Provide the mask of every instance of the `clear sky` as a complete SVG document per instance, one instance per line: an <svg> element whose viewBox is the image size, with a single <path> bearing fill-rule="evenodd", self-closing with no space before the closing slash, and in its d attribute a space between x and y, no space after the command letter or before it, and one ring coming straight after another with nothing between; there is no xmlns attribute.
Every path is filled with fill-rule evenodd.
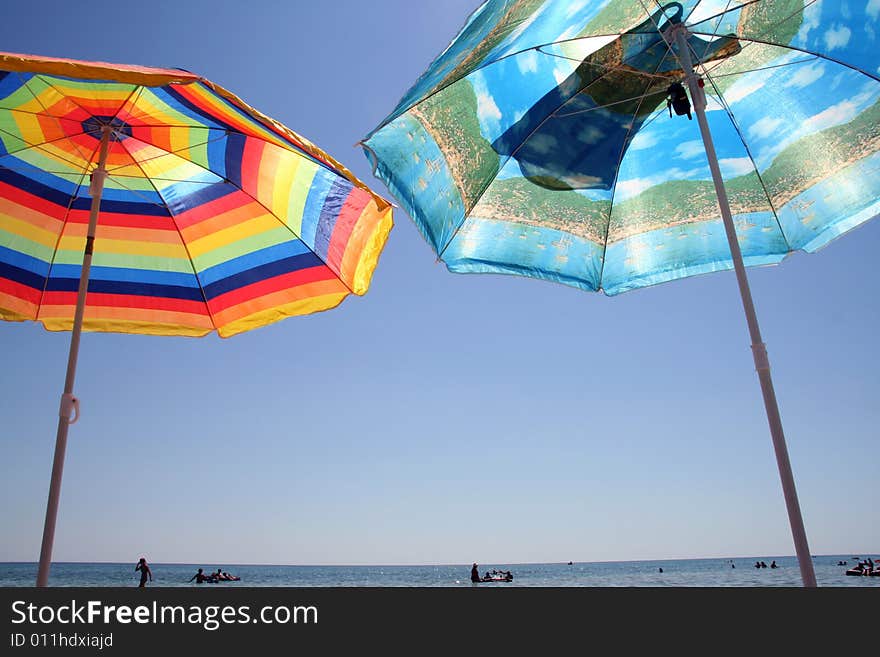
<svg viewBox="0 0 880 657"><path fill-rule="evenodd" d="M325 313L287 320L231 338L178 338L88 333L83 335L76 386L83 417L70 431L53 560L208 563L347 564L497 563L721 557L795 554L734 274L725 271L611 297L513 276L450 274L400 209L368 293ZM319 145L390 200L356 143L383 119L479 4L478 0L396 0L155 2L4 2L0 50L190 70L215 82ZM878 453L880 374L879 220L875 219L811 255L797 253L779 266L748 270L768 350L811 553L865 555L880 549ZM36 323L1 323L0 561L38 561L69 333L50 333Z"/></svg>

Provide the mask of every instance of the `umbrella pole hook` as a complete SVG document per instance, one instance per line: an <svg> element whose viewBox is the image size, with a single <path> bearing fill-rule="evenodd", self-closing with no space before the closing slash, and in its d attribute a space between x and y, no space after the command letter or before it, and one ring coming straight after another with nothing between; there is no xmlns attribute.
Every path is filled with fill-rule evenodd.
<svg viewBox="0 0 880 657"><path fill-rule="evenodd" d="M816 579L795 486L773 383L765 344L762 339L743 261L716 152L705 114L706 100L702 80L694 70L687 39L689 33L683 22L670 26L675 41L677 53L686 76L713 180L734 266L752 343L753 356L761 387L793 538L804 587L817 587Z"/></svg>
<svg viewBox="0 0 880 657"><path fill-rule="evenodd" d="M59 500L69 426L79 419L79 401L73 394L73 390L83 318L97 222L104 182L107 175L106 162L110 138L112 130L110 126L103 126L97 166L92 174L90 182L90 193L92 197L89 222L71 338L64 392L61 397L61 401L53 464L36 585L41 588L47 586L52 553Z"/></svg>

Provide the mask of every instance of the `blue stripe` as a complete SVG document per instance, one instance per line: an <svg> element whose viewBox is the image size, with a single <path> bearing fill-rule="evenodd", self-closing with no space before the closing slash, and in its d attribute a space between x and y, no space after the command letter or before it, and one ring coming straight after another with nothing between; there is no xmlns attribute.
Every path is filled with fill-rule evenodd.
<svg viewBox="0 0 880 657"><path fill-rule="evenodd" d="M124 295L203 301L202 296L198 288L119 281L108 281L89 277L88 291L92 293L100 293ZM46 291L77 292L79 285L79 278L59 278L52 276L47 283Z"/></svg>
<svg viewBox="0 0 880 657"><path fill-rule="evenodd" d="M317 169L304 206L300 236L307 245L313 246L317 227L326 197L330 190L336 177L329 174L324 169Z"/></svg>
<svg viewBox="0 0 880 657"><path fill-rule="evenodd" d="M2 263L26 270L42 277L48 276L49 267L49 263L43 260L12 249L0 246L0 263Z"/></svg>
<svg viewBox="0 0 880 657"><path fill-rule="evenodd" d="M166 204L162 197L154 188L133 190L115 186L112 172L101 193L101 207L103 208L105 203L138 203L144 207L157 206L162 207ZM89 192L89 179L86 178L80 191L80 197L92 203L92 196ZM162 214L161 210L157 212L142 212L138 214ZM125 184L124 179L120 181Z"/></svg>
<svg viewBox="0 0 880 657"><path fill-rule="evenodd" d="M29 270L0 262L0 278L4 278L29 287L34 289L41 290L46 280L44 276L41 276Z"/></svg>
<svg viewBox="0 0 880 657"><path fill-rule="evenodd" d="M0 99L4 99L17 91L27 81L33 76L29 73L22 73L12 74L3 70L0 80Z"/></svg>
<svg viewBox="0 0 880 657"><path fill-rule="evenodd" d="M102 197L100 208L101 212L125 214L140 216L155 216L168 217L169 213L168 208L164 205L156 205L152 203L139 202L131 201L109 200ZM72 209L88 211L90 210L92 199L88 196L75 198L72 204Z"/></svg>
<svg viewBox="0 0 880 657"><path fill-rule="evenodd" d="M210 171L222 178L226 177L225 159L226 147L226 139L213 139L207 143L207 165Z"/></svg>
<svg viewBox="0 0 880 657"><path fill-rule="evenodd" d="M14 158L8 158L4 163L4 168L0 168L0 182L5 183L48 201L66 209L72 195L76 189L75 185L66 180L41 171L29 165L21 167L26 169L30 168L40 173L40 178L47 180L53 180L68 188L67 192L32 177L6 167L14 163L19 164L20 162Z"/></svg>
<svg viewBox="0 0 880 657"><path fill-rule="evenodd" d="M198 276L203 286L206 286L226 278L230 277L258 266L278 261L287 258L304 254L311 251L299 240L293 240L265 248L255 252L232 259L199 272Z"/></svg>
<svg viewBox="0 0 880 657"><path fill-rule="evenodd" d="M230 194L237 193L238 189L225 182L219 182L211 185L201 184L190 185L186 183L181 183L165 190L167 197L167 205L172 215L176 216L193 209L214 201ZM184 193L190 189L190 193Z"/></svg>
<svg viewBox="0 0 880 657"><path fill-rule="evenodd" d="M228 136L226 141L225 160L226 179L240 187L242 182L241 171L243 152L246 139L243 135L233 133Z"/></svg>
<svg viewBox="0 0 880 657"><path fill-rule="evenodd" d="M211 300L225 293L241 288L250 284L267 280L277 276L322 265L322 261L312 253L308 252L304 254L290 257L285 259L262 265L218 281L204 287L204 292L206 299Z"/></svg>
<svg viewBox="0 0 880 657"><path fill-rule="evenodd" d="M101 208L106 210L107 204L118 203L138 204L144 208L157 208L154 210L137 211L135 214L163 215L168 213L164 209L165 203L162 197L153 189L142 189L134 191L121 187L116 187L111 174L102 190ZM89 179L87 176L81 188L78 199L90 206L92 197L89 191Z"/></svg>
<svg viewBox="0 0 880 657"><path fill-rule="evenodd" d="M34 176L8 168L0 168L0 181L66 209L71 200L71 195L76 191L76 185L64 179L42 171L13 158L9 158L3 166L14 164L21 169L34 171ZM135 215L158 216L169 216L166 206L148 202L116 200L112 197L124 195L107 188L101 202L101 211ZM92 198L87 194L87 180L86 184L80 187L80 192L86 195L74 198L71 207L77 210L90 211ZM50 184L49 180L68 189L66 192ZM131 193L125 191L124 196L133 197ZM152 194L147 192L147 196Z"/></svg>
<svg viewBox="0 0 880 657"><path fill-rule="evenodd" d="M338 178L333 184L325 200L316 229L313 251L326 261L331 238L338 218L353 186L349 181Z"/></svg>
<svg viewBox="0 0 880 657"><path fill-rule="evenodd" d="M199 288L199 283L194 273L179 272L98 266L92 266L90 273L90 279L131 283L180 287ZM52 278L79 278L81 270L81 265L57 264L52 266Z"/></svg>

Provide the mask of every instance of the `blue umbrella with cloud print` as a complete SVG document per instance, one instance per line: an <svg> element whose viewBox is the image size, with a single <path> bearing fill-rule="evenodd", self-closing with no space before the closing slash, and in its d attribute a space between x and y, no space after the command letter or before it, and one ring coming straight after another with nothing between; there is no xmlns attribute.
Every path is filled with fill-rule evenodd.
<svg viewBox="0 0 880 657"><path fill-rule="evenodd" d="M502 273L536 277L610 295L702 273L734 269L739 285L803 582L814 587L816 582L767 358L747 280L746 267L777 263L796 250L812 252L880 213L880 72L878 68L880 0L680 0L488 0L473 12L458 35L411 88L388 117L360 142L375 170L451 272Z"/></svg>

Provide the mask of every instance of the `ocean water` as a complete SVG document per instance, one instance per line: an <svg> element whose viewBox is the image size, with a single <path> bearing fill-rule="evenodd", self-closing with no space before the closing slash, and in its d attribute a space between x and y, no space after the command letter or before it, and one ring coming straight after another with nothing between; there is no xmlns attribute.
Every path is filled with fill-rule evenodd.
<svg viewBox="0 0 880 657"><path fill-rule="evenodd" d="M471 584L470 579L470 564L408 566L315 566L216 564L150 564L154 579L147 587L468 587L796 587L803 585L795 556L760 556L749 557L647 561L506 564L500 563L479 564L481 575L496 568L513 573L513 582ZM60 563L52 563L49 580L49 586L104 587L137 587L140 575L134 571L135 563ZM880 565L880 557L873 555L825 555L813 557L818 586L823 587L880 587L880 577L846 576L845 571L856 564L860 558L871 558ZM37 563L0 563L0 587L33 587L36 579ZM208 574L220 569L240 577L240 581L198 585L188 581L200 566ZM767 563L768 568L755 568L755 562ZM774 559L778 567L774 569L768 567Z"/></svg>

